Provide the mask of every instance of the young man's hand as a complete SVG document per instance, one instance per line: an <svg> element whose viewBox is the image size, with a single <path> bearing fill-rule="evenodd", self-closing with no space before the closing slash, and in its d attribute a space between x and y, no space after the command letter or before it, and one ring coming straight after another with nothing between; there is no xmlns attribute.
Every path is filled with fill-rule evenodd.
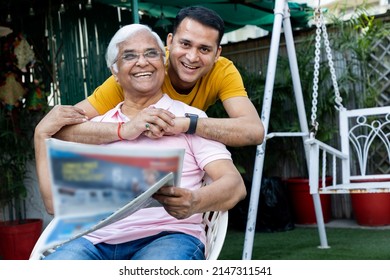
<svg viewBox="0 0 390 280"><path fill-rule="evenodd" d="M52 108L46 116L40 121L35 130L36 132L46 136L51 137L59 131L64 126L82 123L89 119L85 116L85 111L81 109L74 106L61 105L57 105Z"/></svg>

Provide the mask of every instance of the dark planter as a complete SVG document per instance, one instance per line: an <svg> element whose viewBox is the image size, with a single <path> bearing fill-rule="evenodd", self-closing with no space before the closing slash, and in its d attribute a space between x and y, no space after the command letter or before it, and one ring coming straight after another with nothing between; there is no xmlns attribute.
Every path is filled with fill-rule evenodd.
<svg viewBox="0 0 390 280"><path fill-rule="evenodd" d="M6 221L0 222L0 258L7 260L28 260L33 248L39 237L42 231L43 221L40 219L28 219L22 222L24 223L12 222Z"/></svg>
<svg viewBox="0 0 390 280"><path fill-rule="evenodd" d="M296 224L317 224L316 219L313 200L312 196L310 193L309 182L309 178L302 178L298 177L296 178L290 178L286 180L286 182L290 196L290 198L294 216L294 220ZM330 221L331 217L331 198L330 194L321 194L320 197L323 214L324 222L326 223ZM326 177L326 184L329 185L332 179L331 177Z"/></svg>
<svg viewBox="0 0 390 280"><path fill-rule="evenodd" d="M390 193L351 193L351 199L352 207L355 219L358 224L364 226L381 226L390 225ZM352 182L362 182L385 181L389 181L388 179L382 180L376 179L378 180L355 180Z"/></svg>

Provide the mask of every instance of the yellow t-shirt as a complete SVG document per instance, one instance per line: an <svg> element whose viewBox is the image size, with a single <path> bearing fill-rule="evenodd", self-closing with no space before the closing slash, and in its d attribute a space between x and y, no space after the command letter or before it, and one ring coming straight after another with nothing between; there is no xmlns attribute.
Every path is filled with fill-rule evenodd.
<svg viewBox="0 0 390 280"><path fill-rule="evenodd" d="M173 99L178 100L202 110L206 111L209 106L214 104L219 99L222 101L232 97L247 96L247 93L244 87L242 78L237 69L231 61L221 56L214 65L211 71L199 80L189 94L179 94L172 86L168 75L166 75L162 88L163 92L168 94ZM95 109L101 114L103 114L114 107L124 99L123 94L123 90L115 80L113 76L110 76L103 84L96 88L92 95L88 96L88 100Z"/></svg>

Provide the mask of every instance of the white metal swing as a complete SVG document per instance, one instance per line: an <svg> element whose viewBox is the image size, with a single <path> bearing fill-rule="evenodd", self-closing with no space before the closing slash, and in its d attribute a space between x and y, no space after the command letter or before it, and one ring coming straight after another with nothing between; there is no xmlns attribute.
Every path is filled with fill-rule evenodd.
<svg viewBox="0 0 390 280"><path fill-rule="evenodd" d="M317 40L316 45L320 46L321 32L324 37L333 84L335 91L335 102L339 111L341 151L315 139L315 133L310 133L307 121L299 74L287 0L275 0L274 20L264 93L261 117L264 126L265 138L262 144L257 147L253 176L242 259L251 259L252 255L261 182L267 141L274 137L301 137L304 144L307 165L309 170L310 193L312 194L320 240L320 248L329 248L327 240L319 193L327 193L331 194L340 193L367 192L390 192L390 184L382 181L390 178L390 174L373 174L367 172L367 164L373 161L369 156L372 149L381 149L390 162L390 107L371 108L352 110L346 110L342 105L333 66L329 42L327 38L326 27L321 13L319 1L316 16L321 16L317 21ZM284 132L268 133L268 129L279 46L282 27L284 33L299 120L301 131L296 133ZM316 116L317 96L314 87L313 94L312 123L317 130ZM331 170L332 182L331 186L325 186L326 170ZM358 162L360 173L351 173L354 162ZM355 180L377 180L381 182L359 183ZM315 64L318 71L319 63L319 54ZM326 165L329 161L331 168ZM319 177L322 182L319 186Z"/></svg>
<svg viewBox="0 0 390 280"><path fill-rule="evenodd" d="M309 148L309 181L311 194L363 193L390 192L390 174L384 174L375 170L369 169L370 164L382 159L386 162L390 162L390 106L348 110L343 106L338 87L325 23L320 8L316 14L317 31L313 88L312 113L311 119L314 132L310 134L310 138L304 142ZM339 114L339 131L341 150L336 149L315 139L315 133L319 126L316 119L318 88L318 74L320 55L321 30L323 36L335 94L335 101ZM324 224L319 225L321 247L328 247L327 243ZM326 186L325 179L327 175L332 176L332 184ZM316 215L322 215L322 211L316 208ZM381 157L377 159L372 155L380 153Z"/></svg>

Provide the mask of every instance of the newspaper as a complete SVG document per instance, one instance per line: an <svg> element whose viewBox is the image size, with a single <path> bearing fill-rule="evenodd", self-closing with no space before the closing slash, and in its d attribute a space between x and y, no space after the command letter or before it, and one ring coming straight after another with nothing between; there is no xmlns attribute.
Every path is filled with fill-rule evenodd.
<svg viewBox="0 0 390 280"><path fill-rule="evenodd" d="M40 238L44 239L40 245L42 252L60 245L124 218L142 208L161 206L152 196L158 189L165 185L172 185L179 186L184 154L184 149L142 149L133 147L115 146L100 146L67 142L55 139L47 139L46 144L49 163L55 217L50 224L51 231Z"/></svg>

